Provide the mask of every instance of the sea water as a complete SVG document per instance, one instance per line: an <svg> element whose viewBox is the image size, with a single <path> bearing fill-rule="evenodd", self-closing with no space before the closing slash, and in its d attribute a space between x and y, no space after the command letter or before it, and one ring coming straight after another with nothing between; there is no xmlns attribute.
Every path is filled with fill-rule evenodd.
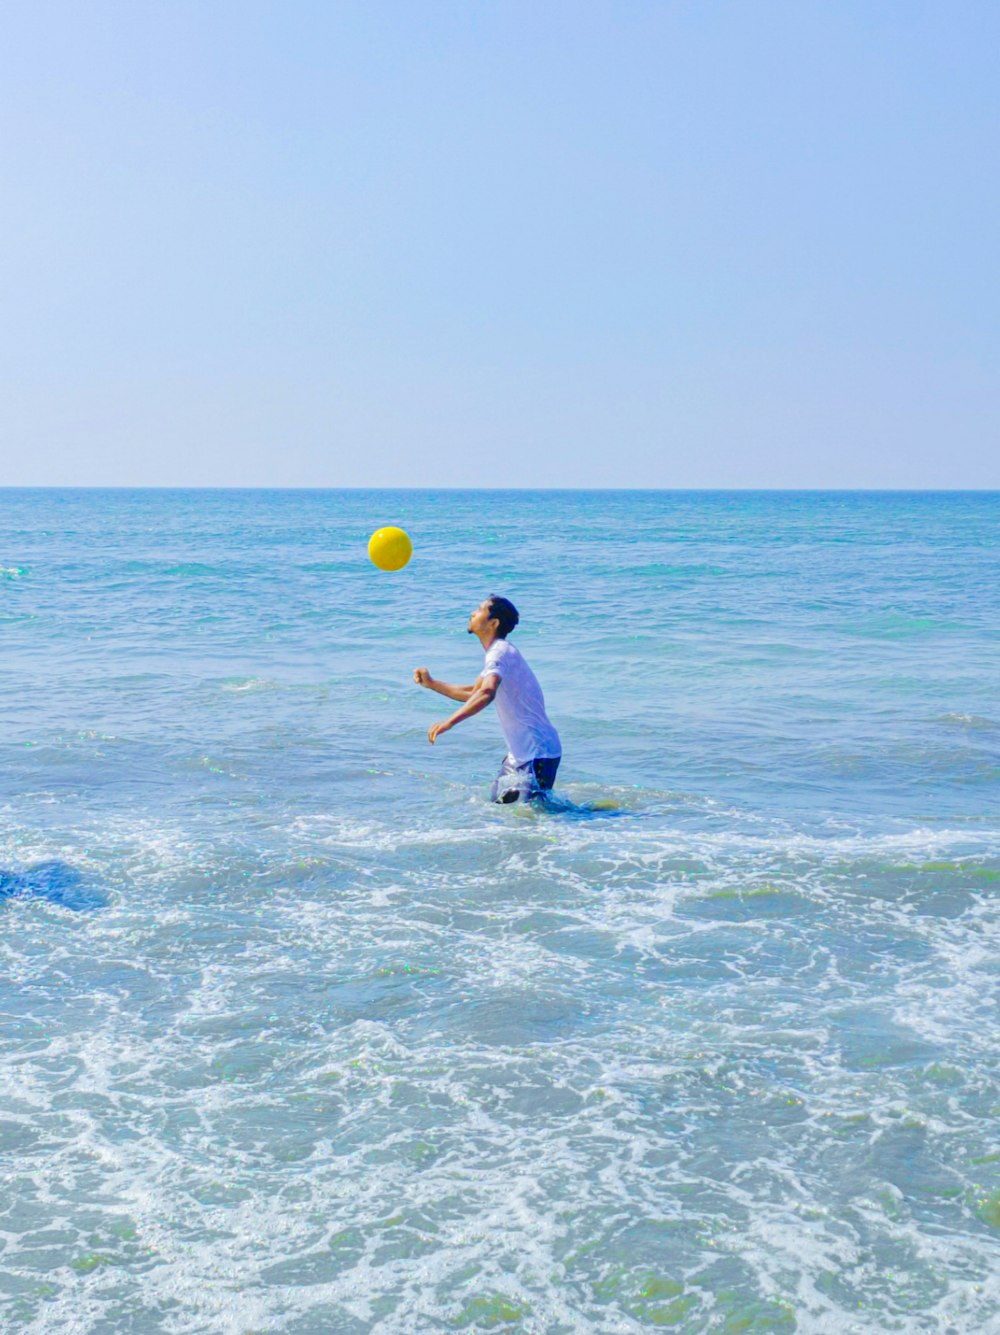
<svg viewBox="0 0 1000 1335"><path fill-rule="evenodd" d="M827 1332L1000 1330L1000 1097L996 1008L1000 927L1000 495L982 494L10 491L0 494L0 596L4 669L0 833L0 1327L13 1332L345 1332ZM474 681L483 660L467 614L493 591L511 597L523 615L515 640L538 674L565 749L555 810L492 807L485 798L504 746L490 710L428 746L425 730L454 706L412 683L415 665L453 683ZM416 554L404 572L383 575L366 561L367 534L390 522L411 532Z"/></svg>

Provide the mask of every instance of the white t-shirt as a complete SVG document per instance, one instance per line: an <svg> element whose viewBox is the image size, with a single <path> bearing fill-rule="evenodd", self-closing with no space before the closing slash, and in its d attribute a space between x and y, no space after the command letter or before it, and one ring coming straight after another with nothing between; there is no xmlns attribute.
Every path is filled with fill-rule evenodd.
<svg viewBox="0 0 1000 1335"><path fill-rule="evenodd" d="M542 690L534 674L516 647L502 638L494 641L486 651L483 675L496 674L500 679L494 702L511 758L517 766L539 758L561 757L561 744L557 732L547 717Z"/></svg>

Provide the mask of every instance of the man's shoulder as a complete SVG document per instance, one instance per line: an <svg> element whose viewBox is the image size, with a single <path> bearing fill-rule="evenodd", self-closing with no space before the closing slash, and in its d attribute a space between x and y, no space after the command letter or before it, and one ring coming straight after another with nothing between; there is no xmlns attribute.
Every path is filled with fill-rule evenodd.
<svg viewBox="0 0 1000 1335"><path fill-rule="evenodd" d="M505 640L495 640L486 652L485 661L487 668L504 663L509 664L519 658L520 654L516 647Z"/></svg>

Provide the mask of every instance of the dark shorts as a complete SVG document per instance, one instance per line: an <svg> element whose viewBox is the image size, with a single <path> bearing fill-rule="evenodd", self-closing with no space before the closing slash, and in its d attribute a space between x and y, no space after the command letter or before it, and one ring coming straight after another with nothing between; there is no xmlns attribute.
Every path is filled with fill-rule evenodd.
<svg viewBox="0 0 1000 1335"><path fill-rule="evenodd" d="M535 759L518 766L514 764L509 756L505 757L491 789L491 800L496 803L508 804L520 801L530 801L553 788L561 757Z"/></svg>

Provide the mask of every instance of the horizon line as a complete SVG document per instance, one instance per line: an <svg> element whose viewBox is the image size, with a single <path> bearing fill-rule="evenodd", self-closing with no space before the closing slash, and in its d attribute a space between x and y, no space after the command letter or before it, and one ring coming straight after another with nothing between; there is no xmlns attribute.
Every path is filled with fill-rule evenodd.
<svg viewBox="0 0 1000 1335"><path fill-rule="evenodd" d="M589 493L594 494L615 493L666 494L688 493L703 494L847 494L900 495L945 494L986 495L1000 494L1000 486L994 487L765 487L743 486L610 487L596 486L567 487L547 486L449 486L317 485L138 484L47 484L0 484L0 493L37 491L88 492L92 491L135 492L401 492L508 493L512 492Z"/></svg>

